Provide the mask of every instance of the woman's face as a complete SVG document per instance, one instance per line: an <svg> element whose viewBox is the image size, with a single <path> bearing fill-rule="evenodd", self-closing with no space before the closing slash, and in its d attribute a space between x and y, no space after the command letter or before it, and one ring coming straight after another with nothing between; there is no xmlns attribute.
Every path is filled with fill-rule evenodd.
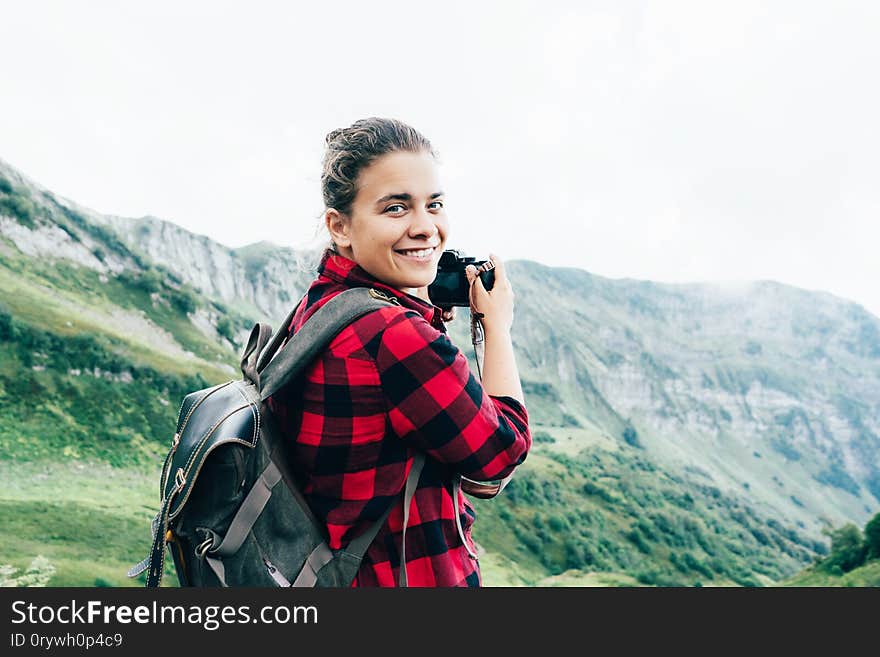
<svg viewBox="0 0 880 657"><path fill-rule="evenodd" d="M334 209L327 209L326 223L340 254L352 259L375 278L406 293L415 294L417 289L429 285L435 278L439 259L445 246L448 228L444 197L439 181L438 166L429 152L416 153L399 151L383 155L361 171L358 180L358 189L349 217L342 216Z"/></svg>

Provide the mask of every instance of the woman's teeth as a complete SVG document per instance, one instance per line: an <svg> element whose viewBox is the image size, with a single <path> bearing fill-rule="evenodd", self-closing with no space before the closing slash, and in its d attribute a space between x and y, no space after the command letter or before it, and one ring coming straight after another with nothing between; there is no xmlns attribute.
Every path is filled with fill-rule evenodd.
<svg viewBox="0 0 880 657"><path fill-rule="evenodd" d="M404 255L421 258L427 257L433 253L434 249L433 247L428 249L413 250L399 251L398 252Z"/></svg>

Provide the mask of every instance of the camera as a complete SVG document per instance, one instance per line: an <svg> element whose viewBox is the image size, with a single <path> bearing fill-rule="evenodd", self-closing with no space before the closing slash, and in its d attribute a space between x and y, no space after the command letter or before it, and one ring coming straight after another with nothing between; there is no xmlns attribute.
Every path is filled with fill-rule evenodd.
<svg viewBox="0 0 880 657"><path fill-rule="evenodd" d="M473 257L467 257L457 250L445 250L441 255L438 265L437 274L434 280L428 287L428 293L432 303L439 307L448 309L454 306L470 307L469 286L465 270L468 265L474 265L480 270L478 274L481 279L486 290L491 290L494 284L495 277L491 260L477 260ZM489 263L487 272L480 269L485 263Z"/></svg>

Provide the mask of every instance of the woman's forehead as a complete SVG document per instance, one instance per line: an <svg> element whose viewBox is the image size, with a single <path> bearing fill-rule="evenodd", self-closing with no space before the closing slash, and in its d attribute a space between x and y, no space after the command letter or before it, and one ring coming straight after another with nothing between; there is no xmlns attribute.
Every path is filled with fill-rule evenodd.
<svg viewBox="0 0 880 657"><path fill-rule="evenodd" d="M428 153L395 152L384 155L376 160L363 170L360 175L358 196L363 196L368 203L378 202L388 195L406 195L412 198L429 198L442 192L440 181L439 167L433 157Z"/></svg>

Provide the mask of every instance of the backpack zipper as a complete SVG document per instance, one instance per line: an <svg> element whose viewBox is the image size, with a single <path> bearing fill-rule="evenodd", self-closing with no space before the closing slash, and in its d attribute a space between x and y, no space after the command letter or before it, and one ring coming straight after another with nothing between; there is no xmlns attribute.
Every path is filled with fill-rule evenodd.
<svg viewBox="0 0 880 657"><path fill-rule="evenodd" d="M276 583L281 587L289 587L292 585L277 568L264 555L263 560L269 574Z"/></svg>

